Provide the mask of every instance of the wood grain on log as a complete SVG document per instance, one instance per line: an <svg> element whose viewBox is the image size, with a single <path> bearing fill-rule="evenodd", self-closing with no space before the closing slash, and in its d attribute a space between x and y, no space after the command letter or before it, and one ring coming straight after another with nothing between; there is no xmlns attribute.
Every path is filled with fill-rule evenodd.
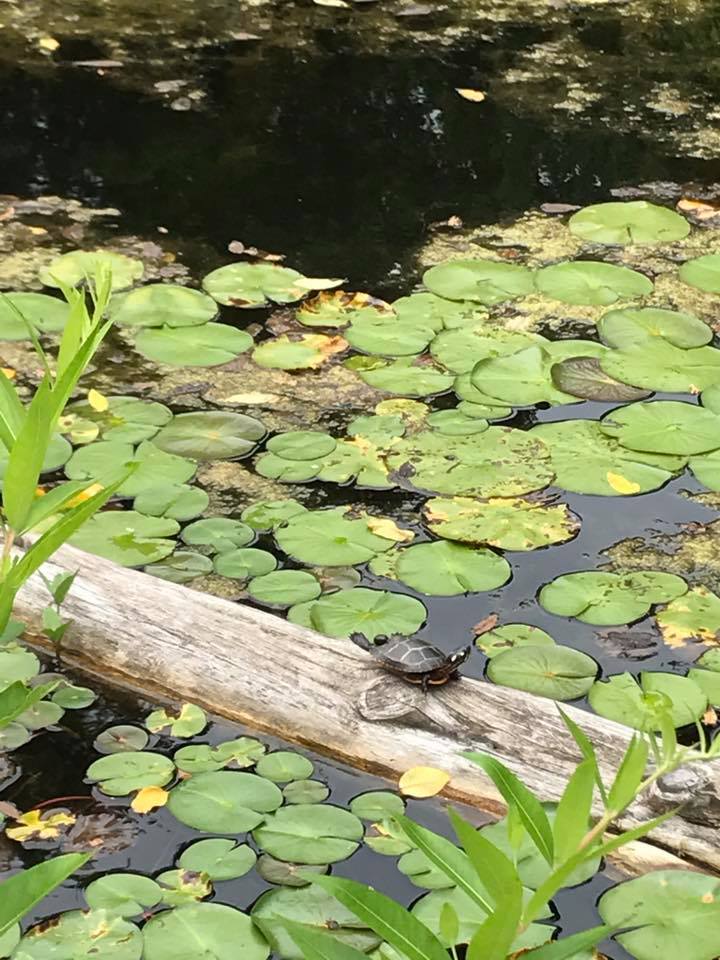
<svg viewBox="0 0 720 960"><path fill-rule="evenodd" d="M561 721L554 701L467 678L426 693L383 672L371 657L348 642L328 638L252 608L198 593L66 547L45 567L46 576L61 570L79 570L63 611L75 621L63 643L63 660L112 684L140 691L145 697L195 702L212 712L390 779L419 764L441 767L453 776L445 795L499 816L505 808L494 786L477 767L459 755L462 749L488 751L502 760L545 800L557 800L580 755ZM720 849L713 820L720 817L720 762L704 768L703 806L694 819L676 816L652 833L653 844L635 844L615 855L615 863L628 872L679 865L676 854L720 871ZM616 769L632 734L628 728L572 707L564 708L592 739L607 776ZM36 624L49 596L37 575L21 590L16 614ZM621 826L628 827L658 814L658 798L651 809L647 803L637 805ZM694 789L687 791L691 816Z"/></svg>

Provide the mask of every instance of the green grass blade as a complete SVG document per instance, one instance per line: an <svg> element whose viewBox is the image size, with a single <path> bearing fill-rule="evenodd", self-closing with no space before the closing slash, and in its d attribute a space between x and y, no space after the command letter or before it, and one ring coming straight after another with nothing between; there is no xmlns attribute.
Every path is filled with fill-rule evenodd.
<svg viewBox="0 0 720 960"><path fill-rule="evenodd" d="M642 782L648 759L649 749L647 741L639 735L634 735L626 751L609 793L608 804L610 810L617 811L618 815L635 798L638 788Z"/></svg>
<svg viewBox="0 0 720 960"><path fill-rule="evenodd" d="M36 498L32 506L24 529L18 532L24 533L32 529L61 509L76 496L94 485L94 481L68 481L55 487L42 496Z"/></svg>
<svg viewBox="0 0 720 960"><path fill-rule="evenodd" d="M596 782L603 804L607 808L608 799L606 789L600 773L596 752L592 743L584 732L565 712L559 705L557 708L563 721L581 752L584 759L592 762Z"/></svg>
<svg viewBox="0 0 720 960"><path fill-rule="evenodd" d="M26 418L10 452L3 482L3 508L9 525L17 533L26 528L27 520L36 496L36 491L52 428L50 417L50 387L47 379L43 379L27 411Z"/></svg>
<svg viewBox="0 0 720 960"><path fill-rule="evenodd" d="M92 854L68 854L53 858L16 874L0 883L0 936L16 923L20 921L30 910L90 859Z"/></svg>
<svg viewBox="0 0 720 960"><path fill-rule="evenodd" d="M595 783L595 773L592 760L584 760L576 769L568 782L557 808L553 826L555 850L555 861L557 865L561 864L576 852L581 841L588 831Z"/></svg>
<svg viewBox="0 0 720 960"><path fill-rule="evenodd" d="M523 960L569 960L584 951L592 948L612 934L613 928L607 925L600 925L590 929L552 942L531 950L523 954Z"/></svg>
<svg viewBox="0 0 720 960"><path fill-rule="evenodd" d="M448 814L456 835L480 880L492 898L494 902L501 900L508 890L516 884L522 886L514 864L507 856L450 807Z"/></svg>
<svg viewBox="0 0 720 960"><path fill-rule="evenodd" d="M26 414L24 407L13 384L4 374L0 373L0 440L9 452L17 436L22 428Z"/></svg>
<svg viewBox="0 0 720 960"><path fill-rule="evenodd" d="M283 925L297 946L302 952L305 960L367 960L366 954L336 939L329 932L323 932L297 922L289 921L284 921ZM263 924L260 920L259 925L263 929Z"/></svg>
<svg viewBox="0 0 720 960"><path fill-rule="evenodd" d="M39 701L58 686L58 680L29 689L25 684L17 680L0 693L0 730L6 726Z"/></svg>

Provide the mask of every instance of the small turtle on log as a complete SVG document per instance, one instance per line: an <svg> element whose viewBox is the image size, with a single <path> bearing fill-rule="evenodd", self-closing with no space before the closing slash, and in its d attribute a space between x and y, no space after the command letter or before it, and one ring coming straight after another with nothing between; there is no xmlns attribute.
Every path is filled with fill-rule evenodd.
<svg viewBox="0 0 720 960"><path fill-rule="evenodd" d="M395 635L386 638L378 637L381 643L374 646L362 633L352 633L349 638L357 645L371 654L385 669L404 678L408 682L421 685L423 691L427 691L429 685L441 685L456 677L458 669L468 658L473 650L471 644L447 653L420 638Z"/></svg>

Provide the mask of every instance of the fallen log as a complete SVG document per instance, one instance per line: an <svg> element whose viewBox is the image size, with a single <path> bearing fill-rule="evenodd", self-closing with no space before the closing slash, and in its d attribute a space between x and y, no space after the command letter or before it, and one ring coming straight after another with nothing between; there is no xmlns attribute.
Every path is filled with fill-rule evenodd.
<svg viewBox="0 0 720 960"><path fill-rule="evenodd" d="M452 776L444 795L497 816L505 812L501 799L488 777L458 753L467 749L491 752L504 762L545 800L557 800L580 757L551 700L468 678L425 692L383 672L370 656L346 641L334 640L261 611L194 591L65 547L43 570L47 577L65 569L79 571L63 610L75 622L63 641L62 661L109 683L137 691L149 699L195 702L215 714L270 733L366 771L393 779L417 764L440 767ZM720 871L720 850L715 829L720 822L720 762L695 767L666 789L667 796L636 804L621 826L627 828L683 801L683 812L654 831L650 843L635 843L614 854L614 863L625 873L693 864ZM565 709L593 741L606 775L616 770L633 731L575 707ZM16 614L36 626L48 601L47 589L37 575L20 592Z"/></svg>

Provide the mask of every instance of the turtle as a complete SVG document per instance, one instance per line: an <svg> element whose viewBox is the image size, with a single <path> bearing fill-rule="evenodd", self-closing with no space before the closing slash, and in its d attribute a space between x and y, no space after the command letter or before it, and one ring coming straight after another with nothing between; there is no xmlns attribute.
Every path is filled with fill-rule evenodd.
<svg viewBox="0 0 720 960"><path fill-rule="evenodd" d="M427 691L429 685L441 685L456 677L459 666L467 660L473 650L471 644L446 653L422 638L395 635L375 638L380 643L372 644L362 633L352 633L349 638L357 645L371 654L387 670L402 677L408 682L421 685L423 691Z"/></svg>

